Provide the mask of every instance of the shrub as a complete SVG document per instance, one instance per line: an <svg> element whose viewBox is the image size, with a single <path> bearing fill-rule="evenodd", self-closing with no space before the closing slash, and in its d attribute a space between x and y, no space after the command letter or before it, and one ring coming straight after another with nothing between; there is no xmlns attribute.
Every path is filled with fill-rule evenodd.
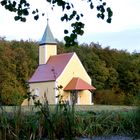
<svg viewBox="0 0 140 140"><path fill-rule="evenodd" d="M96 91L95 94L95 98L94 99L96 104L100 104L111 105L123 105L124 103L124 97L125 97L124 93L116 93L112 90L98 90L100 91Z"/></svg>

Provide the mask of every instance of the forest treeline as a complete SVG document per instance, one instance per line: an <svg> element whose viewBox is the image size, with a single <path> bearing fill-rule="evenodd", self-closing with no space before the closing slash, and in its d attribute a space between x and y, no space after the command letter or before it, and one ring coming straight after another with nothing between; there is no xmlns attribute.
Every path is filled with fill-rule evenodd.
<svg viewBox="0 0 140 140"><path fill-rule="evenodd" d="M101 104L134 105L138 103L138 98L140 91L140 54L136 53L131 54L126 51L114 49L110 49L109 47L104 48L100 45L92 42L91 44L84 44L72 47L66 47L62 42L58 42L58 53L72 52L76 52L82 63L90 76L92 80L92 84L98 89L94 93L94 102L97 104ZM7 41L1 37L0 40L0 103L3 105L18 105L22 102L26 95L27 91L27 82L30 77L38 66L38 43L33 41Z"/></svg>

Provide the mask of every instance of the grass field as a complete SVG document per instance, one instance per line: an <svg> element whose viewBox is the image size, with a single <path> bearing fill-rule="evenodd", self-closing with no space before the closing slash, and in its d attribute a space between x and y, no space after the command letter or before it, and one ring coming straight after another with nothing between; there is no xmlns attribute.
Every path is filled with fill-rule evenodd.
<svg viewBox="0 0 140 140"><path fill-rule="evenodd" d="M76 105L75 108L76 111L92 111L96 112L105 111L126 111L135 110L136 108L136 106L125 106L109 105ZM22 112L28 112L35 111L39 110L33 106L1 106L0 112L3 110L7 112L15 112L15 111L20 109L20 107ZM55 108L55 105L50 105L50 108L53 109Z"/></svg>
<svg viewBox="0 0 140 140"><path fill-rule="evenodd" d="M76 106L76 110L86 111L90 110L88 111L96 111L94 112L99 111L125 111L132 110L136 109L136 106L123 106L109 105L95 105L89 106L91 105L87 106L89 105L83 105L79 106Z"/></svg>
<svg viewBox="0 0 140 140"><path fill-rule="evenodd" d="M90 137L97 136L102 135L100 136L117 135L129 135L136 136L140 134L139 130L140 126L140 115L137 115L136 106L123 106L101 105L97 105L87 106L85 105L72 107L66 104L66 105L59 104L58 106L53 105L49 106L43 106L40 109L33 106L0 106L0 139L9 140L42 140L44 137L51 140L63 138L67 140L72 140L76 137Z"/></svg>

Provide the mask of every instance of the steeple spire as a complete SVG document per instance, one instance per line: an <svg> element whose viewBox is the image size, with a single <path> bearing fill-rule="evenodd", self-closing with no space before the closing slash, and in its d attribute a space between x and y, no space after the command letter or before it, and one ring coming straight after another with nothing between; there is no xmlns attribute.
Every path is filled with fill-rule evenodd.
<svg viewBox="0 0 140 140"><path fill-rule="evenodd" d="M39 49L39 65L43 64L47 64L46 63L50 57L50 56L57 55L57 43L54 38L49 26L48 19L47 20L47 25L42 38L40 42Z"/></svg>
<svg viewBox="0 0 140 140"><path fill-rule="evenodd" d="M40 45L51 44L57 44L57 42L56 42L50 29L48 18L47 19L47 25L42 38L40 42Z"/></svg>

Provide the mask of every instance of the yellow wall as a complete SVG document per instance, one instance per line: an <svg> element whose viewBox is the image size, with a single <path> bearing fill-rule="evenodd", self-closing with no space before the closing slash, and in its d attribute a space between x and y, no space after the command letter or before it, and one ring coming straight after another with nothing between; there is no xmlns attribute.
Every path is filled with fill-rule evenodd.
<svg viewBox="0 0 140 140"><path fill-rule="evenodd" d="M39 46L39 66L41 64L45 64L46 60L45 51L46 51L46 47L44 46Z"/></svg>
<svg viewBox="0 0 140 140"><path fill-rule="evenodd" d="M77 105L92 105L93 104L91 99L92 97L91 96L91 92L87 90L82 90L84 91L78 91L77 95L78 93L78 101ZM65 101L69 101L70 103L70 94L72 94L68 91L63 91L62 95L63 93L63 100Z"/></svg>
<svg viewBox="0 0 140 140"><path fill-rule="evenodd" d="M42 64L46 64L46 63L50 56L58 54L57 53L57 45L50 44L52 45L46 44L48 45L43 45L39 46L39 65Z"/></svg>
<svg viewBox="0 0 140 140"><path fill-rule="evenodd" d="M77 55L76 54L75 52L74 54L70 61L66 67L63 72L57 80L58 85L62 85L63 87L64 88L70 81L73 77L79 77L88 83L91 84L91 80L84 68L79 59ZM87 90L83 90L85 91L81 91L79 97L79 104L91 104L91 93ZM70 96L69 92L65 92L64 90L63 95L65 100L69 100L70 99L69 95Z"/></svg>
<svg viewBox="0 0 140 140"><path fill-rule="evenodd" d="M33 96L35 93L35 89L38 89L39 91L39 97L35 98L38 100L40 100L41 103L44 103L44 93L46 93L47 101L48 99L49 104L54 104L56 103L56 99L55 97L57 93L56 86L55 87L55 82L53 81L51 82L47 82L35 83L31 83L29 84L30 88L30 92L31 92ZM26 102L26 100L21 104L24 105L28 105ZM30 105L34 104L33 103L33 102L31 99Z"/></svg>
<svg viewBox="0 0 140 140"><path fill-rule="evenodd" d="M78 95L79 93L79 104L83 105L81 104L85 105L89 105L92 104L91 101L91 92L87 90L83 91L79 91Z"/></svg>

